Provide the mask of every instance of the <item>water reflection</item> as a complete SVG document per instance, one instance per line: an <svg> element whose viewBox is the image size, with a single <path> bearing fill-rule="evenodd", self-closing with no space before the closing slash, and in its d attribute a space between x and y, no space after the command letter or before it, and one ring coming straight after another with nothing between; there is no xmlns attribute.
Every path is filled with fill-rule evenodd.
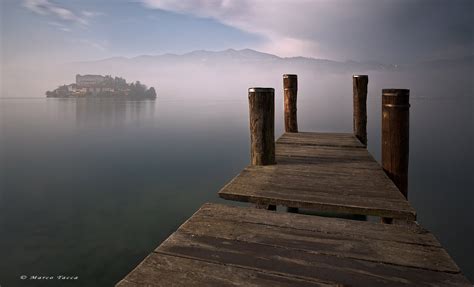
<svg viewBox="0 0 474 287"><path fill-rule="evenodd" d="M155 116L155 100L139 100L133 101L122 99L77 99L75 102L76 123L80 126L90 126L107 127L127 125L133 123L138 126L142 124L147 120Z"/></svg>

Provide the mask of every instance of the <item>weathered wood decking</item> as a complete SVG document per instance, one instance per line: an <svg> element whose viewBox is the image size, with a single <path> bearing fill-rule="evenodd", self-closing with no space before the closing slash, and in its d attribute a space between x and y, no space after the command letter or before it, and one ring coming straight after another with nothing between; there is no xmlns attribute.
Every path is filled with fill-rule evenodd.
<svg viewBox="0 0 474 287"><path fill-rule="evenodd" d="M216 204L206 204L153 252L125 278L116 285L121 287L130 286L392 286L408 285L417 286L471 286L467 280L461 275L459 269L433 235L415 223L411 225L392 225L287 213L278 213L252 208L234 207Z"/></svg>
<svg viewBox="0 0 474 287"><path fill-rule="evenodd" d="M434 236L417 224L415 211L360 141L350 134L322 133L285 133L276 143L276 165L247 167L218 193L223 198L255 203L259 205L280 205L296 208L301 207L330 212L369 215L407 220L403 225L385 224L298 214L273 212L261 209L228 206L217 204L206 204L187 221L117 285L121 287L130 286L401 286L470 286L469 281L461 275L460 270Z"/></svg>
<svg viewBox="0 0 474 287"><path fill-rule="evenodd" d="M334 133L285 133L276 143L276 165L260 166L251 165L246 168L219 192L219 196L226 199L255 203L261 205L280 205L296 208L307 208L329 212L368 215L409 220L416 220L416 213L394 184L387 176L380 166L368 152L364 145L352 134Z"/></svg>

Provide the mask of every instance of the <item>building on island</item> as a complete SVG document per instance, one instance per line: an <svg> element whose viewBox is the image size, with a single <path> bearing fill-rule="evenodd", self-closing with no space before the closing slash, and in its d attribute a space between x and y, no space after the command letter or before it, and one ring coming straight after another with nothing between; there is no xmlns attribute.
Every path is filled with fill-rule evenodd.
<svg viewBox="0 0 474 287"><path fill-rule="evenodd" d="M105 81L106 77L99 75L84 75L82 76L78 74L76 76L76 83L78 86L85 87L89 87L98 85L103 82Z"/></svg>

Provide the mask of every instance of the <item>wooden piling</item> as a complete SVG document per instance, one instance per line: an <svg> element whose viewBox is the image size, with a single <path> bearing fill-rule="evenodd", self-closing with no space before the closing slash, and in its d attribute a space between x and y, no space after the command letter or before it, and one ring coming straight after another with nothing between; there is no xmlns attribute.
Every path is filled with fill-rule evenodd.
<svg viewBox="0 0 474 287"><path fill-rule="evenodd" d="M298 132L297 115L297 96L298 84L297 75L293 74L284 74L283 77L284 99L284 108L285 132L291 132L295 133Z"/></svg>
<svg viewBox="0 0 474 287"><path fill-rule="evenodd" d="M367 97L368 75L353 75L353 129L354 135L363 143L361 144L367 145Z"/></svg>
<svg viewBox="0 0 474 287"><path fill-rule="evenodd" d="M283 77L284 99L284 112L285 132L298 133L297 114L297 99L298 83L298 79L296 74L284 74ZM298 213L299 208L291 207L287 207L287 212L294 213Z"/></svg>
<svg viewBox="0 0 474 287"><path fill-rule="evenodd" d="M403 195L407 198L408 176L409 150L409 89L382 89L382 165L385 172L393 181Z"/></svg>
<svg viewBox="0 0 474 287"><path fill-rule="evenodd" d="M275 164L275 149L274 126L274 88L250 88L248 91L249 103L250 125L251 147L251 165L268 165Z"/></svg>

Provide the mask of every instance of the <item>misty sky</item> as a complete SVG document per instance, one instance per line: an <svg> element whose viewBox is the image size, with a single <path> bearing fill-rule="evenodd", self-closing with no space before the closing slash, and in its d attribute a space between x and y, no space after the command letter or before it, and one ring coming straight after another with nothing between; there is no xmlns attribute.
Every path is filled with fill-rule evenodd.
<svg viewBox="0 0 474 287"><path fill-rule="evenodd" d="M145 54L183 53L198 49L215 50L249 48L282 56L306 56L338 60L375 61L390 63L400 63L472 55L474 46L474 1L470 0L352 0L319 1L313 0L182 0L178 1L168 0L67 1L63 0L1 0L1 45L2 65L11 66L19 64L40 65L46 63L99 59L114 56L133 56Z"/></svg>

